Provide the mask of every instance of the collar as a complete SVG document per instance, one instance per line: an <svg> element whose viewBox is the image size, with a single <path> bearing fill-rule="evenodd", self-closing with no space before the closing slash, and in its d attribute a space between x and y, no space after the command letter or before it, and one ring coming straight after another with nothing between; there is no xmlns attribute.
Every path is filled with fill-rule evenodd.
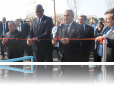
<svg viewBox="0 0 114 97"><path fill-rule="evenodd" d="M44 15L44 13L40 19L40 23L42 19ZM37 21L39 19L37 16Z"/></svg>
<svg viewBox="0 0 114 97"><path fill-rule="evenodd" d="M71 26L73 22L73 21L69 24L65 24L65 27L67 25Z"/></svg>
<svg viewBox="0 0 114 97"><path fill-rule="evenodd" d="M10 30L11 35L15 30L12 32Z"/></svg>
<svg viewBox="0 0 114 97"><path fill-rule="evenodd" d="M4 25L4 23L2 23L3 25ZM6 24L5 22L5 26Z"/></svg>
<svg viewBox="0 0 114 97"><path fill-rule="evenodd" d="M114 30L114 26L113 26L109 28L112 30L113 28Z"/></svg>

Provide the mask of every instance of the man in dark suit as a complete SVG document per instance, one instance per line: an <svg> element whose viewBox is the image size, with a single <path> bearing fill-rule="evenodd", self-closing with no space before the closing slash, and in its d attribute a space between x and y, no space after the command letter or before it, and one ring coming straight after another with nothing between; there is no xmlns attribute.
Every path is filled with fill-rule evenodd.
<svg viewBox="0 0 114 97"><path fill-rule="evenodd" d="M16 26L14 21L10 21L8 24L9 29L10 31L6 33L5 38L3 38L2 44L7 46L7 55L8 59L19 58L17 57L22 57L21 42L20 40L16 39L5 39L8 38L22 38L22 33L16 29L15 28ZM22 75L24 78L23 73L21 73L13 71L9 71L10 75L10 77L12 81L16 79L19 80L22 78ZM17 68L23 68L22 65L16 65ZM15 67L15 65L11 65L11 67Z"/></svg>
<svg viewBox="0 0 114 97"><path fill-rule="evenodd" d="M65 24L61 26L59 26L57 31L56 36L60 37L61 40L59 40L59 46L58 57L59 61L64 62L82 62L82 54L81 49L82 49L80 44L83 42L80 40L70 40L73 39L78 39L83 38L84 34L84 29L82 25L78 24L73 21L74 15L73 11L71 10L66 10L64 14L64 18ZM81 66L75 66L77 65L71 66L73 65L69 65L65 66L61 66L62 68L64 79L64 81L73 82L71 81L75 82L79 82L77 81L81 80L81 74L82 70ZM57 44L57 42L54 38L52 41L52 44Z"/></svg>
<svg viewBox="0 0 114 97"><path fill-rule="evenodd" d="M22 39L27 39L28 37L29 31L30 29L27 23L20 23L22 22L18 19L15 20L17 30L21 31L22 33ZM22 40L22 54L24 57L24 49L26 51L28 56L33 56L33 54L32 47L28 45L27 46L27 41L26 40Z"/></svg>
<svg viewBox="0 0 114 97"><path fill-rule="evenodd" d="M44 13L44 9L43 9L42 5L38 4L37 6L36 4L36 8L35 10L37 17L33 19L31 23L29 35L29 39L28 40L30 39L32 43L33 42L34 42L36 46L36 61L39 62L45 62L43 61L49 62L53 62L52 51L53 53L53 46L51 42L51 33L53 25L53 23L52 18L48 17L43 14ZM52 79L52 74L53 66L46 66L46 69L45 66L39 66L38 64L37 69L37 73L38 71L37 75L44 78L46 77L50 78L48 77L50 76ZM27 42L28 45L33 45L28 41ZM48 75L48 76L46 76L46 72Z"/></svg>
<svg viewBox="0 0 114 97"><path fill-rule="evenodd" d="M7 22L6 24L6 19L7 18L3 17L2 22L0 25L0 36L1 38L5 37L5 34L9 31L8 24ZM5 58L4 51L5 46L1 43L1 42L0 40L1 50L1 55L2 55L1 59L4 59Z"/></svg>
<svg viewBox="0 0 114 97"><path fill-rule="evenodd" d="M83 58L83 62L89 62L89 55L93 55L94 51L94 49L95 41L93 40L83 40L82 42L82 46ZM83 25L84 29L84 38L94 38L94 28L90 26L85 24L85 23L87 19L88 18L84 15L81 15L79 18L79 24Z"/></svg>

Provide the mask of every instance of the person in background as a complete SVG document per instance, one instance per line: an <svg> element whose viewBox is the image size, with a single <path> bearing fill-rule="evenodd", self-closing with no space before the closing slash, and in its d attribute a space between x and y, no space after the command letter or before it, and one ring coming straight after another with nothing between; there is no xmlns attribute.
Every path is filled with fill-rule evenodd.
<svg viewBox="0 0 114 97"><path fill-rule="evenodd" d="M4 38L6 33L9 31L8 24L6 21L6 17L3 17L2 22L0 25L0 37L3 38ZM6 46L2 44L1 40L0 39L1 51L1 55L2 55L1 59L4 59L5 57L4 51L5 47Z"/></svg>
<svg viewBox="0 0 114 97"><path fill-rule="evenodd" d="M56 33L59 26L60 26L60 22L58 20L56 23L56 26L53 27L52 32L53 38L55 38ZM57 55L58 53L59 41L54 47L55 50L57 50Z"/></svg>
<svg viewBox="0 0 114 97"><path fill-rule="evenodd" d="M101 33L104 26L103 22L98 22L98 26L95 31L95 37L97 37L103 34Z"/></svg>
<svg viewBox="0 0 114 97"><path fill-rule="evenodd" d="M94 18L93 23L95 23L91 26L94 27L94 33L98 25L98 21L97 18Z"/></svg>

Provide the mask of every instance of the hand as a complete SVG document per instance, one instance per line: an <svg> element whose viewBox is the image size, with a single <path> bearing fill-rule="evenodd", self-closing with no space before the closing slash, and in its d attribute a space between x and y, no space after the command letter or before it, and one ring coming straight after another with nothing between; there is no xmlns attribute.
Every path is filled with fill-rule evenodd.
<svg viewBox="0 0 114 97"><path fill-rule="evenodd" d="M52 42L53 45L56 45L58 42L55 41L55 39L53 39Z"/></svg>
<svg viewBox="0 0 114 97"><path fill-rule="evenodd" d="M103 39L101 38L105 38L103 36L99 36L94 40L97 41L101 41Z"/></svg>
<svg viewBox="0 0 114 97"><path fill-rule="evenodd" d="M4 38L3 37L2 44L5 45L5 43L9 42L8 41L8 39Z"/></svg>
<svg viewBox="0 0 114 97"><path fill-rule="evenodd" d="M33 39L32 37L32 42L35 42L36 40L35 36Z"/></svg>
<svg viewBox="0 0 114 97"><path fill-rule="evenodd" d="M28 40L27 38L27 43L30 47L33 43L31 38L30 38Z"/></svg>
<svg viewBox="0 0 114 97"><path fill-rule="evenodd" d="M93 55L95 53L91 51L90 50L90 55Z"/></svg>
<svg viewBox="0 0 114 97"><path fill-rule="evenodd" d="M63 43L64 44L68 44L69 42L69 38L64 38L61 40Z"/></svg>

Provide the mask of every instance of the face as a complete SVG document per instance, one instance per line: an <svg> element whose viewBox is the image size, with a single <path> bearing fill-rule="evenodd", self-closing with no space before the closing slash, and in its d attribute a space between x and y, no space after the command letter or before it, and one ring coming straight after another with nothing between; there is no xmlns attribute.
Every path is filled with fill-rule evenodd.
<svg viewBox="0 0 114 97"><path fill-rule="evenodd" d="M9 22L8 25L10 31L13 32L15 29L15 25L11 22Z"/></svg>
<svg viewBox="0 0 114 97"><path fill-rule="evenodd" d="M96 24L98 22L95 20L93 20L93 23Z"/></svg>
<svg viewBox="0 0 114 97"><path fill-rule="evenodd" d="M64 20L66 24L70 24L73 20L74 16L72 15L71 11L65 11L64 16Z"/></svg>
<svg viewBox="0 0 114 97"><path fill-rule="evenodd" d="M114 20L112 18L113 14L106 14L105 17L105 22L108 27L110 27L114 25Z"/></svg>
<svg viewBox="0 0 114 97"><path fill-rule="evenodd" d="M6 19L5 16L2 20L3 23L6 23Z"/></svg>
<svg viewBox="0 0 114 97"><path fill-rule="evenodd" d="M83 18L85 17L79 17L79 24L84 25L86 21L87 20Z"/></svg>
<svg viewBox="0 0 114 97"><path fill-rule="evenodd" d="M59 27L61 25L57 22L56 21L56 26Z"/></svg>
<svg viewBox="0 0 114 97"><path fill-rule="evenodd" d="M98 28L102 28L104 26L99 24L98 23Z"/></svg>
<svg viewBox="0 0 114 97"><path fill-rule="evenodd" d="M16 19L15 22L15 23L17 27L20 23L20 21Z"/></svg>
<svg viewBox="0 0 114 97"><path fill-rule="evenodd" d="M44 12L44 10L45 9L40 8L36 9L36 14L38 18L41 18Z"/></svg>

